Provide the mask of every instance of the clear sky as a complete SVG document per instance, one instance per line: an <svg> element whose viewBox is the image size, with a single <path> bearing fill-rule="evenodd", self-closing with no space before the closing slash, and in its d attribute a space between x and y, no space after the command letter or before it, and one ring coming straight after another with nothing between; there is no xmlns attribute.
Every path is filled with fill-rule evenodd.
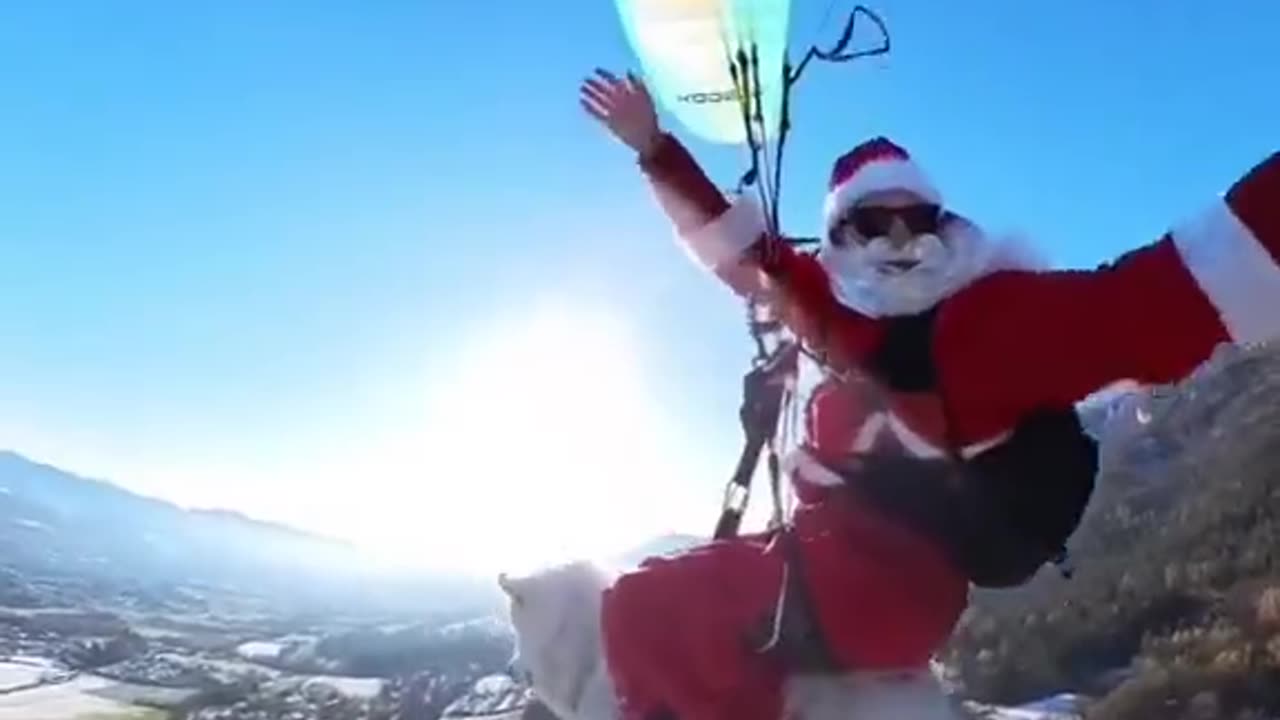
<svg viewBox="0 0 1280 720"><path fill-rule="evenodd" d="M590 68L634 66L611 1L450 1L169 3L123 0L2 4L0 12L0 446L182 503L225 506L361 540L399 560L486 568L609 549L666 529L706 532L737 451L739 376L750 353L737 302L681 256L627 154L580 114L575 86ZM872 4L889 22L895 49L888 61L812 68L796 99L797 128L789 152L784 222L792 232L813 233L830 161L870 133L885 133L906 144L933 173L955 207L998 229L1025 230L1059 265L1093 265L1154 237L1280 145L1280 65L1274 54L1280 7L1274 0L1078 2L884 0ZM727 187L741 171L739 151L690 142L712 173ZM829 0L795 0L794 44L809 43Z"/></svg>

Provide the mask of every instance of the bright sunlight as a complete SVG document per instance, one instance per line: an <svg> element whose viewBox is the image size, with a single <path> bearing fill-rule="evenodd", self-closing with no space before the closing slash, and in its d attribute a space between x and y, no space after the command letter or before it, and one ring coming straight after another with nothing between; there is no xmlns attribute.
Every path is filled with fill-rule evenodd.
<svg viewBox="0 0 1280 720"><path fill-rule="evenodd" d="M391 533L380 545L402 562L478 572L519 569L575 557L610 554L669 529L672 508L689 489L678 484L682 474L672 425L646 390L651 386L635 341L621 315L575 303L546 302L515 312L491 325L460 349L455 363L428 392L428 419L418 455L423 475L403 495L407 505L419 508L412 530L371 527L368 534Z"/></svg>

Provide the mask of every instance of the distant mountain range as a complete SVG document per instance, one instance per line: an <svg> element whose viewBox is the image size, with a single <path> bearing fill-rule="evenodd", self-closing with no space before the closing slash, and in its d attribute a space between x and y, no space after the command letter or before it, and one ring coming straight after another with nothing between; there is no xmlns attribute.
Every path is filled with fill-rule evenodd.
<svg viewBox="0 0 1280 720"><path fill-rule="evenodd" d="M189 510L163 500L139 495L114 484L77 475L12 452L0 451L0 572L29 579L55 579L64 592L69 585L95 584L132 590L184 587L208 588L261 597L273 603L291 603L308 612L379 605L399 613L438 612L462 616L501 608L504 598L488 580L425 572L374 570L370 558L351 543L260 520L229 510ZM659 536L617 556L613 561L629 567L652 555L666 554L703 542L700 537L674 534ZM101 594L101 588L86 593Z"/></svg>
<svg viewBox="0 0 1280 720"><path fill-rule="evenodd" d="M316 608L379 604L402 611L444 610L494 606L497 592L480 581L427 573L390 573L372 569L369 559L350 543L259 520L228 510L188 510L165 501L142 496L113 484L76 475L11 452L0 452L0 566L25 578L50 578L64 583L94 583L133 588L211 587Z"/></svg>
<svg viewBox="0 0 1280 720"><path fill-rule="evenodd" d="M636 566L646 558L674 553L690 548L706 541L706 538L685 534L671 533L654 538L639 545L619 555L614 561L624 566Z"/></svg>

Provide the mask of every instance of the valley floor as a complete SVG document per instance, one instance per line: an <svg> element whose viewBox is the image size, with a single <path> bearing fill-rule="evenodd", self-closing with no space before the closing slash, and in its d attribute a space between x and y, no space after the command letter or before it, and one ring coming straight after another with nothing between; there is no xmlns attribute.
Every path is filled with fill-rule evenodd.
<svg viewBox="0 0 1280 720"><path fill-rule="evenodd" d="M0 694L0 720L165 720L165 712L138 707L134 702L142 697L153 694L153 690L90 675L79 675L68 679L30 686ZM14 668L12 664L0 665L0 677L10 678L15 674L26 670L25 665Z"/></svg>

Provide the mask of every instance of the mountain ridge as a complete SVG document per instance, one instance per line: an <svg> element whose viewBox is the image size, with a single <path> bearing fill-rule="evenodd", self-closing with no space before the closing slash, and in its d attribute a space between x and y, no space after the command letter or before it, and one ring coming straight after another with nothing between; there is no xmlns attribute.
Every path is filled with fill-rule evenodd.
<svg viewBox="0 0 1280 720"><path fill-rule="evenodd" d="M317 540L322 540L355 547L355 543L345 539L254 516L237 509L213 506L185 506L164 498L134 490L112 480L88 475L40 460L14 449L0 449L0 494L6 487L5 483L13 478L5 472L17 469L36 471L44 475L43 480L55 479L56 484L69 481L83 484L96 490L141 501L167 509L196 516L206 516L241 522L265 529L280 531Z"/></svg>
<svg viewBox="0 0 1280 720"><path fill-rule="evenodd" d="M126 593L138 588L169 592L192 586L221 588L236 597L252 597L305 611L343 612L347 607L377 608L403 616L445 612L488 612L497 606L499 592L483 579L427 569L388 569L352 542L253 517L234 509L184 508L168 500L144 495L115 483L67 471L12 450L0 451L0 568L34 582L50 577L63 587L103 585Z"/></svg>

